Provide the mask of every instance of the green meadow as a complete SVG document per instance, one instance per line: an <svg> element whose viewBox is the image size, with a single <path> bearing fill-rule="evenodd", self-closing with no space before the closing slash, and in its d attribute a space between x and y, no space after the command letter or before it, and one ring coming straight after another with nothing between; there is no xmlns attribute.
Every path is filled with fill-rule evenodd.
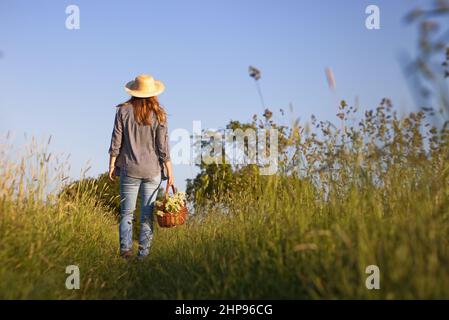
<svg viewBox="0 0 449 320"><path fill-rule="evenodd" d="M429 124L423 111L399 117L387 99L375 109L359 115L353 107L341 102L335 124L314 119L307 123L292 120L289 126L275 124L269 111L247 123L231 121L227 128L275 128L279 130L279 168L277 174L269 176L260 175L258 166L201 165L199 175L188 183L187 191L191 213L185 225L169 229L159 228L155 220L155 234L150 256L142 261L121 259L118 254L118 216L117 183L108 182L103 176L67 183L64 161L48 153L46 144L32 143L19 158L5 142L0 153L0 298L7 299L204 299L211 298L360 299L382 299L449 298L449 125L435 127ZM80 290L68 290L65 285L67 265L78 265L80 272ZM378 266L380 274L380 289L368 290L365 284L369 264Z"/></svg>

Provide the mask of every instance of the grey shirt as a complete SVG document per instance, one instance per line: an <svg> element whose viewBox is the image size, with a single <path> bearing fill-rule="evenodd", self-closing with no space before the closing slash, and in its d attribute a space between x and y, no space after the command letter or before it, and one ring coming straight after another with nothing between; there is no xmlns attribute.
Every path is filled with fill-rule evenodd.
<svg viewBox="0 0 449 320"><path fill-rule="evenodd" d="M127 103L118 107L116 113L109 151L109 155L117 156L116 164L116 175L120 175L121 170L128 176L138 178L152 178L160 175L163 163L170 159L168 137L168 130L167 123L161 124L157 121L156 117L152 115L151 126L138 124L134 118L133 107L131 103Z"/></svg>

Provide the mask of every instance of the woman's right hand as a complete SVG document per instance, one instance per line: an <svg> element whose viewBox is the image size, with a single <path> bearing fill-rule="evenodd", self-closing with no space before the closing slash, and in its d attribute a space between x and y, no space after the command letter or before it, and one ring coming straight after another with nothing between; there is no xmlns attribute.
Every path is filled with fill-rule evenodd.
<svg viewBox="0 0 449 320"><path fill-rule="evenodd" d="M167 185L167 189L169 189L173 184L174 186L174 179L173 175L168 175Z"/></svg>
<svg viewBox="0 0 449 320"><path fill-rule="evenodd" d="M174 178L172 166L170 161L168 161L165 163L167 170L167 183L166 190L170 190L169 189L173 184L174 186Z"/></svg>

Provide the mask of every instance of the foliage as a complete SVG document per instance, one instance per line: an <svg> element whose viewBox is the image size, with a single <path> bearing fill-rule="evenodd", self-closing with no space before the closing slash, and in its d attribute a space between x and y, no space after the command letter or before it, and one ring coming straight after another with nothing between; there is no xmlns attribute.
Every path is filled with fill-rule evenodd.
<svg viewBox="0 0 449 320"><path fill-rule="evenodd" d="M186 190L187 198L194 203L195 207L214 204L218 205L233 203L236 197L242 196L242 192L247 192L253 188L257 189L264 180L259 173L259 168L256 164L242 165L233 165L225 163L223 158L223 163L216 163L208 165L203 163L199 164L200 172L193 180L188 178ZM284 173L292 169L287 165L288 149L291 144L287 127L274 122L272 118L272 112L266 109L263 115L263 120L254 115L250 123L242 123L238 121L232 120L227 124L226 129L236 130L257 129L268 129L272 128L278 130L278 151L281 156L280 168ZM248 141L245 141L241 148L248 148ZM202 141L203 146L210 142L206 141Z"/></svg>
<svg viewBox="0 0 449 320"><path fill-rule="evenodd" d="M285 131L285 150L282 154L282 168L276 176L259 176L257 166L237 167L217 165L205 166L195 181L200 188L193 189L196 211L182 227L165 230L155 225L154 241L148 260L127 262L119 258L117 222L108 204L96 198L104 187L97 181L72 190L81 190L67 197L44 193L49 174L57 181L64 181L64 173L52 173L48 154L39 152L23 157L33 161L22 161L1 151L0 210L0 285L0 298L54 298L58 299L89 298L187 298L241 298L252 299L263 298L392 299L449 298L449 239L449 129L447 124L440 129L427 125L425 112L412 113L405 118L398 118L389 100L385 98L376 110L365 112L363 119L357 119L355 109L342 102L338 111L339 126L315 119L309 124L302 125L297 121ZM65 289L65 266L77 264L81 272L81 290ZM381 273L381 290L366 290L366 266L375 264ZM203 188L202 183L207 175L207 185ZM25 172L32 173L28 181Z"/></svg>
<svg viewBox="0 0 449 320"><path fill-rule="evenodd" d="M405 20L408 24L416 24L418 31L418 48L416 57L412 59L405 57L404 70L406 74L406 78L409 82L412 88L412 93L415 97L419 106L425 110L430 110L431 114L438 115L443 119L449 119L449 87L447 81L449 77L449 25L447 24L449 12L449 0L440 0L430 2L426 7L417 7L412 10L406 15Z"/></svg>
<svg viewBox="0 0 449 320"><path fill-rule="evenodd" d="M120 190L120 185L118 177L112 182L108 177L108 173L104 173L95 178L83 178L79 180L71 182L63 187L58 196L62 201L67 200L72 201L79 200L79 197L87 192L91 191L94 186L98 189L95 193L95 199L98 205L103 206L118 214L120 209L120 198L119 194Z"/></svg>

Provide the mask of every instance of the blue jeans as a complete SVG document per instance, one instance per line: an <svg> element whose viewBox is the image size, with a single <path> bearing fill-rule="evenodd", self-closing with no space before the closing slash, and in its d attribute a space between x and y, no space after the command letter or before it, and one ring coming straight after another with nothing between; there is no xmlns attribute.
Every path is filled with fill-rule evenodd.
<svg viewBox="0 0 449 320"><path fill-rule="evenodd" d="M153 178L147 179L134 178L127 176L122 172L120 176L120 222L119 227L120 249L121 253L131 250L133 243L132 238L134 211L135 212L138 193L140 188L141 196L140 229L138 256L144 256L148 255L153 235L153 209L157 194L161 183L161 179L160 175Z"/></svg>

